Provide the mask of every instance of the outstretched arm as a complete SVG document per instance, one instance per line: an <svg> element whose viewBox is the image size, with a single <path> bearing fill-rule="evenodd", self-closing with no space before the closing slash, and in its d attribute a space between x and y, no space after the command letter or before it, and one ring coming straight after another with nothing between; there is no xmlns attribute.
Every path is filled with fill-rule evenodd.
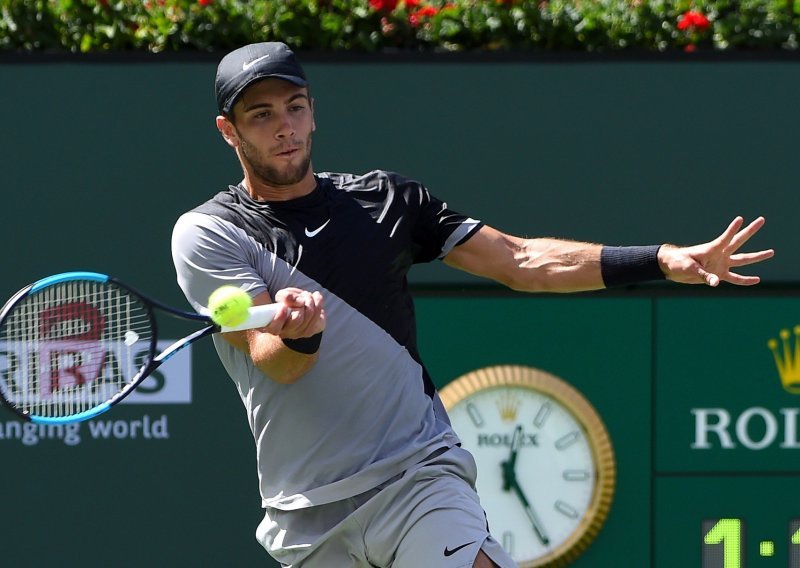
<svg viewBox="0 0 800 568"><path fill-rule="evenodd" d="M443 260L446 264L473 274L494 280L516 290L533 292L537 291L568 292L599 289L604 286L600 267L601 245L589 243L547 238L526 239L506 234L488 226L484 226L466 242L454 248Z"/></svg>
<svg viewBox="0 0 800 568"><path fill-rule="evenodd" d="M755 263L772 257L775 252L771 249L750 253L738 253L739 249L764 225L764 217L759 217L742 230L743 218L737 217L719 237L706 243L685 247L669 245L649 249L605 247L598 244L549 238L526 239L505 234L485 225L471 238L451 251L443 260L449 265L467 272L492 279L520 291L572 292L601 289L609 285L623 282L625 274L631 274L630 283L663 276L680 283L704 283L715 287L721 280L740 285L751 285L759 282L758 276L745 276L734 273L731 269ZM616 276L609 283L611 273Z"/></svg>

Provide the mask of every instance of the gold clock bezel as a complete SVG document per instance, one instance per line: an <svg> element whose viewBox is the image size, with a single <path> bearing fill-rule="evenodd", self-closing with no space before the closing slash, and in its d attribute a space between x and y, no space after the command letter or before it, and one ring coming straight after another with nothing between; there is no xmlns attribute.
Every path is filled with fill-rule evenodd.
<svg viewBox="0 0 800 568"><path fill-rule="evenodd" d="M581 393L563 380L545 371L530 367L515 365L499 365L479 369L458 377L440 390L440 398L448 411L465 399L480 391L505 387L529 388L553 399L569 411L584 430L596 464L596 479L591 502L579 525L569 538L544 556L535 559L522 561L519 568L553 568L563 566L573 561L584 552L595 538L604 524L610 510L616 483L616 464L610 438L604 424L595 409Z"/></svg>

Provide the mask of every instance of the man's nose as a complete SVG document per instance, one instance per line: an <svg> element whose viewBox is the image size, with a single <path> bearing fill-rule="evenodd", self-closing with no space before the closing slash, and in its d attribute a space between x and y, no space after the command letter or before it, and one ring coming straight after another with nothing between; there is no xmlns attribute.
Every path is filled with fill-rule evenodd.
<svg viewBox="0 0 800 568"><path fill-rule="evenodd" d="M283 117L279 125L278 129L276 133L276 137L280 138L291 137L295 134L295 130L293 122L287 117Z"/></svg>

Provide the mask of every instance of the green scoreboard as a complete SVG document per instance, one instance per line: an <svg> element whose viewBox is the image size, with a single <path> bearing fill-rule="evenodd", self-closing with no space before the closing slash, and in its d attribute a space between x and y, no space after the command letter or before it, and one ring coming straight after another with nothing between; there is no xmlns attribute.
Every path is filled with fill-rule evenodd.
<svg viewBox="0 0 800 568"><path fill-rule="evenodd" d="M800 471L798 424L800 385L800 306L796 299L661 300L656 302L654 389L654 517L656 559L664 566L677 566L693 560L704 568L775 567L800 568L800 496L798 490ZM696 547L702 551L697 560Z"/></svg>
<svg viewBox="0 0 800 568"><path fill-rule="evenodd" d="M800 359L800 300L792 297L715 296L704 294L699 297L628 298L595 296L578 298L424 298L419 301L422 352L434 377L446 381L475 369L502 364L522 364L552 373L571 383L594 405L609 431L616 457L617 483L610 513L603 529L574 566L626 566L726 568L759 567L800 568ZM542 468L559 466L542 462Z"/></svg>

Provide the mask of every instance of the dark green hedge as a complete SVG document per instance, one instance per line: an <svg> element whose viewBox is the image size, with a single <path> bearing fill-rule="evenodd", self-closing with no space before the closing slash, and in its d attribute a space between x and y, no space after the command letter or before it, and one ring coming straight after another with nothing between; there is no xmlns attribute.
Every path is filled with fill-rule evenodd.
<svg viewBox="0 0 800 568"><path fill-rule="evenodd" d="M672 0L588 0L285 0L281 1L185 0L0 0L0 49L7 51L55 51L80 52L127 51L218 51L253 41L282 39L297 49L373 52L395 50L424 51L611 51L630 50L655 52L705 50L797 50L800 0Z"/></svg>

